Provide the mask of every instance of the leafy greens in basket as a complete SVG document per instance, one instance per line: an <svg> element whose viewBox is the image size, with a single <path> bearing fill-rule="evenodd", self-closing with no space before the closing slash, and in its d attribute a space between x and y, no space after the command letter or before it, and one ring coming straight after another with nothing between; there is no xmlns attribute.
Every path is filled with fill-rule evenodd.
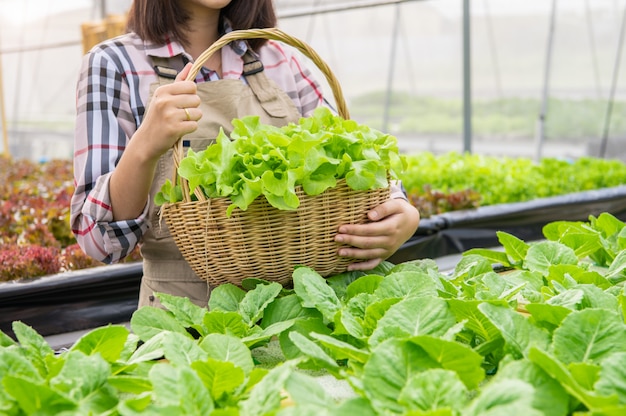
<svg viewBox="0 0 626 416"><path fill-rule="evenodd" d="M190 149L179 165L178 175L188 180L190 194L198 187L207 198L228 197L232 202L228 210L229 215L235 207L245 210L258 196L263 195L273 207L284 210L295 210L300 206L295 187L301 186L307 195L317 195L335 186L338 180L344 179L351 189L366 191L388 186L388 178L396 179L406 167L404 157L400 155L395 137L335 115L327 107L320 107L309 117L301 118L298 124L292 123L280 128L260 123L258 116L249 116L233 120L233 130L229 138L222 129L215 141L205 149L197 152ZM157 205L182 201L180 185L167 180L155 198Z"/></svg>

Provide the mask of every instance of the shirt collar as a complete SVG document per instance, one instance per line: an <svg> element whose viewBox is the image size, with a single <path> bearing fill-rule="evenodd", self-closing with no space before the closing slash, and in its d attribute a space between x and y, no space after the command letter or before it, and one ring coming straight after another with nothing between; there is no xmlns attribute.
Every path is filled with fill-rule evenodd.
<svg viewBox="0 0 626 416"><path fill-rule="evenodd" d="M182 54L189 58L189 56L184 50L183 46L177 41L167 36L165 43L159 45L150 43L150 41L144 40L144 45L149 56L163 58L169 58L177 56Z"/></svg>
<svg viewBox="0 0 626 416"><path fill-rule="evenodd" d="M243 40L236 40L222 48L222 66L223 78L240 78L243 71L243 62L242 58L248 49L247 43ZM191 61L191 57L184 49L180 42L167 35L165 42L161 45L153 44L148 41L144 41L144 45L149 56L163 58L170 58L182 55L189 61ZM230 33L233 29L229 23L225 21L224 28L224 33Z"/></svg>

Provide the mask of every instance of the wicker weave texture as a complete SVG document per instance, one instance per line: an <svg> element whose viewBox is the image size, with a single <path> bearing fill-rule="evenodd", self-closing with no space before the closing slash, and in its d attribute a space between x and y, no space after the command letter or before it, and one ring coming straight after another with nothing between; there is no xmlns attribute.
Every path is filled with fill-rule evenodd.
<svg viewBox="0 0 626 416"><path fill-rule="evenodd" d="M225 211L230 204L229 198L212 198L205 201L183 202L168 205L163 215L178 247L197 275L212 285L231 283L239 286L244 278L259 278L284 284L290 282L294 268L299 265L309 266L325 277L345 271L348 264L354 260L338 257L337 251L341 245L333 240L340 224L358 224L367 222L366 212L389 198L389 187L370 191L355 191L349 188L343 180L338 185L317 196L309 196L298 190L300 207L293 211L280 210L272 206L263 198L257 198L245 212L236 208L228 218Z"/></svg>

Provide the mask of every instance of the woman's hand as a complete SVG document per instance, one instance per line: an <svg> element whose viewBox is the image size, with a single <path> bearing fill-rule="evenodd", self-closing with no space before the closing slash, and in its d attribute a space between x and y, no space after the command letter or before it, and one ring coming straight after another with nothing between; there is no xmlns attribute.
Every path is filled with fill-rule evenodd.
<svg viewBox="0 0 626 416"><path fill-rule="evenodd" d="M195 82L185 80L193 64L188 63L178 75L173 83L160 86L156 89L150 102L141 125L135 134L135 137L141 137L146 154L148 158L157 158L171 148L179 138L196 130L198 126L197 122L203 114L199 108L200 99L197 93L197 86Z"/></svg>
<svg viewBox="0 0 626 416"><path fill-rule="evenodd" d="M339 256L362 260L349 265L347 270L369 270L375 267L390 256L416 232L420 219L418 210L407 201L403 199L398 198L389 200L369 211L368 216L372 222L364 224L345 224L340 226L334 241L351 246L339 248Z"/></svg>

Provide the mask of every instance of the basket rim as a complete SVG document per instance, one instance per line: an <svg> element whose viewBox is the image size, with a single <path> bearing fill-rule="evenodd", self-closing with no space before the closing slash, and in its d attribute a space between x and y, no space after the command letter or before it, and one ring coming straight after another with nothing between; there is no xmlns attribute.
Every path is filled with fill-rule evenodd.
<svg viewBox="0 0 626 416"><path fill-rule="evenodd" d="M345 178L338 178L335 186L328 188L319 194L313 195L309 195L303 190L302 185L296 185L295 191L299 198L312 198L319 197L325 193L331 192L336 188L342 186L342 184L352 192L359 193L365 193L376 192L390 189L391 185L390 178L387 182L387 186L364 190L356 190L349 187ZM169 207L190 204L208 203L217 200L229 203L232 203L231 197L226 196L222 196L218 197L208 197L204 199L198 199L187 201L183 200L175 202L166 202L161 205L160 212L162 216L164 212ZM257 201L260 199L268 201L262 193L253 201ZM288 212L297 210L297 208L293 210L281 210ZM236 208L242 211L246 211L238 207ZM282 211L277 208L273 207L277 210Z"/></svg>

